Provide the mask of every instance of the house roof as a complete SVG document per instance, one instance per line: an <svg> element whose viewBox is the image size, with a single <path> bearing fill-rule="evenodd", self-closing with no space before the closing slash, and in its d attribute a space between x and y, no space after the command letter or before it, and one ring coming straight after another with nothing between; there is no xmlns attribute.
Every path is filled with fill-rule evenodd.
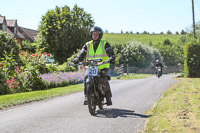
<svg viewBox="0 0 200 133"><path fill-rule="evenodd" d="M14 33L9 30L11 29L7 28L6 27L6 32L12 35L14 35Z"/></svg>
<svg viewBox="0 0 200 133"><path fill-rule="evenodd" d="M25 37L19 32L18 31L16 35L15 33L15 37L18 38L25 39Z"/></svg>
<svg viewBox="0 0 200 133"><path fill-rule="evenodd" d="M37 30L28 29L28 28L19 27L17 23L17 20L6 20L5 16L0 16L0 25L3 24L4 21L6 21L6 32L10 34L15 36L15 38L26 39L32 41L30 42L34 42L35 38L36 39L38 32ZM14 33L15 30L14 29L16 26L16 33Z"/></svg>
<svg viewBox="0 0 200 133"><path fill-rule="evenodd" d="M17 20L6 20L7 26L10 27L14 27L17 22Z"/></svg>
<svg viewBox="0 0 200 133"><path fill-rule="evenodd" d="M36 39L38 32L37 30L30 29L22 27L19 28L23 31L21 33L25 36L23 33L24 32L30 39L31 37L32 42L33 41Z"/></svg>
<svg viewBox="0 0 200 133"><path fill-rule="evenodd" d="M7 26L7 27L13 28L11 27L15 27L15 24L17 27L17 20L6 20ZM25 39L25 38L18 30L15 35L15 33L11 33L17 38ZM8 29L10 28L6 28Z"/></svg>
<svg viewBox="0 0 200 133"><path fill-rule="evenodd" d="M5 19L5 16L0 16L0 24L2 24Z"/></svg>

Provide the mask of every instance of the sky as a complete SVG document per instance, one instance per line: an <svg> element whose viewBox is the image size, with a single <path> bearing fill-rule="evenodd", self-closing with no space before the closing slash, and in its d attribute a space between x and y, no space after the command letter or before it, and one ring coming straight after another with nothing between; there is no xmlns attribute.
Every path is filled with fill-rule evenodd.
<svg viewBox="0 0 200 133"><path fill-rule="evenodd" d="M48 10L53 10L57 6L62 7L66 5L72 9L76 3L78 7L85 9L83 10L90 14L94 20L96 26L101 27L104 31L106 30L110 33L119 33L128 31L128 32L132 31L133 33L146 31L150 33L158 33L162 32L166 33L169 29L173 33L177 32L175 31L181 32L181 30L186 30L192 26L192 0L0 0L1 5L0 8L0 15L5 16L7 20L16 19L19 26L31 29L37 30L40 23L42 17L46 14ZM195 21L196 23L200 21L200 0L194 0L195 12Z"/></svg>

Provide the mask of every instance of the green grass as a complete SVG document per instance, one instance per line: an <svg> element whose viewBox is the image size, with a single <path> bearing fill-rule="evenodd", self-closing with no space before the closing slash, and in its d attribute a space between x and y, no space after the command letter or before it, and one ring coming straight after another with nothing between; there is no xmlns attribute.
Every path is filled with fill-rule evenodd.
<svg viewBox="0 0 200 133"><path fill-rule="evenodd" d="M162 98L158 101L155 107L147 112L146 114L152 116L148 118L148 122L146 128L144 132L147 133L159 133L163 132L176 133L195 133L200 132L200 82L200 78L179 78L178 80L179 82L170 88L164 93Z"/></svg>
<svg viewBox="0 0 200 133"><path fill-rule="evenodd" d="M68 94L80 91L83 91L83 84L78 84L76 85L72 85L65 87L53 88L53 89L37 91L23 93L19 93L7 95L4 95L0 96L0 109L1 109L5 108L22 104L34 101L44 100L45 99L54 97Z"/></svg>
<svg viewBox="0 0 200 133"><path fill-rule="evenodd" d="M137 34L112 34L108 33L110 34L105 34L103 35L103 39L110 43L111 45L120 44L125 44L130 41L135 40L140 42L144 44L149 44L150 40L153 44L157 44L158 42L163 43L165 39L169 39L172 43L175 42L177 42L181 36L184 36L182 35L163 35L165 34L161 35L153 35Z"/></svg>

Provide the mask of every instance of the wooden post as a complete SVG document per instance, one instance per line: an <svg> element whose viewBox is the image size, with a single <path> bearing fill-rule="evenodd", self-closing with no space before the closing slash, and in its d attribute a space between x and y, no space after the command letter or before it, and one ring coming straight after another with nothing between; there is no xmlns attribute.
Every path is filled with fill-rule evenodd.
<svg viewBox="0 0 200 133"><path fill-rule="evenodd" d="M192 8L193 20L193 35L195 39L196 37L196 32L195 25L195 21L194 8L194 4L193 0L192 1Z"/></svg>

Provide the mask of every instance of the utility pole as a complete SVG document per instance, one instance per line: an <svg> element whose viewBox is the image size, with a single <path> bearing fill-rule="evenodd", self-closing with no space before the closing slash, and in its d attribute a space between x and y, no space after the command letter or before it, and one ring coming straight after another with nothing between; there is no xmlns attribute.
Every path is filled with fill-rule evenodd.
<svg viewBox="0 0 200 133"><path fill-rule="evenodd" d="M192 0L192 8L193 20L193 30L194 38L196 38L196 32L195 25L195 21L194 8L194 1Z"/></svg>

